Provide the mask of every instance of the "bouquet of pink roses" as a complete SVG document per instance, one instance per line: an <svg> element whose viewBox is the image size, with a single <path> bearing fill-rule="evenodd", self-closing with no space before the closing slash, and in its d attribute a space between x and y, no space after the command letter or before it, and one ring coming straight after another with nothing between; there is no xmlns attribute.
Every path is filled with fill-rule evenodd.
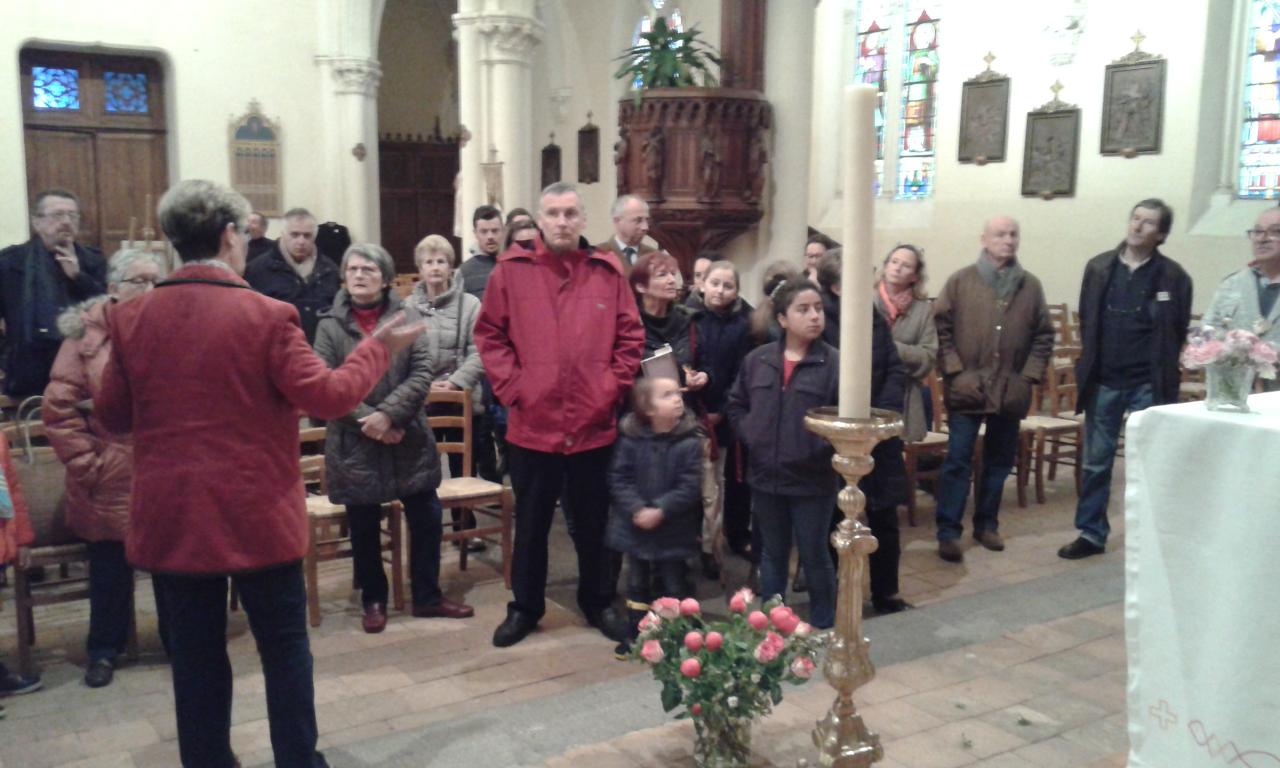
<svg viewBox="0 0 1280 768"><path fill-rule="evenodd" d="M664 710L669 712L683 704L686 710L677 717L693 717L701 749L705 739L722 744L732 741L733 730L749 726L752 719L768 713L783 698L782 682L803 683L812 676L821 642L812 629L778 598L765 602L757 611L750 608L757 597L745 587L729 600L730 617L724 621L711 621L702 615L698 600L666 597L654 601L639 625L640 634L632 648L632 656L651 665L655 679L662 684L661 699Z"/></svg>
<svg viewBox="0 0 1280 768"><path fill-rule="evenodd" d="M1242 329L1222 329L1206 326L1191 331L1181 356L1182 365L1191 370L1216 366L1227 366L1253 369L1260 378L1275 379L1279 356L1273 344L1262 340L1255 334Z"/></svg>

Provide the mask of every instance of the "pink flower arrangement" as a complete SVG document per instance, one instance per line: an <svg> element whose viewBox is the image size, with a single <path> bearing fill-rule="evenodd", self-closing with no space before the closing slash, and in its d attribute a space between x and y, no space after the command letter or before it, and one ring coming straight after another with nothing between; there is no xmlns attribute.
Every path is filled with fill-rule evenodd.
<svg viewBox="0 0 1280 768"><path fill-rule="evenodd" d="M812 676L822 639L777 597L759 606L757 596L744 588L731 597L726 619L715 619L704 614L697 600L664 598L653 601L650 612L639 622L643 635L633 647L632 656L649 664L661 688L662 705L667 712L683 706L681 716L693 716L702 727L717 728L717 723L750 719L766 714L783 698L782 683L802 684Z"/></svg>
<svg viewBox="0 0 1280 768"><path fill-rule="evenodd" d="M1275 345L1262 340L1255 334L1239 328L1223 329L1206 326L1191 331L1181 356L1183 366L1192 370L1216 366L1248 367L1254 369L1257 375L1264 379L1275 379L1279 360Z"/></svg>

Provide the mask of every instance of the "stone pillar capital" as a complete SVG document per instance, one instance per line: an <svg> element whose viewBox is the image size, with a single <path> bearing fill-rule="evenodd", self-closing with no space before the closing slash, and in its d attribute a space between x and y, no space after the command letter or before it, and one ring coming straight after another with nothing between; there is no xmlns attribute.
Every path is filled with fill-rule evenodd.
<svg viewBox="0 0 1280 768"><path fill-rule="evenodd" d="M532 52L542 39L545 31L542 23L535 18L510 14L492 14L476 15L471 22L458 18L464 14L455 14L454 19L456 26L463 26L467 23L473 23L485 42L484 61L528 64L532 63Z"/></svg>
<svg viewBox="0 0 1280 768"><path fill-rule="evenodd" d="M336 84L335 92L342 94L360 94L371 97L376 95L382 72L379 62L375 59L359 57L333 56L322 55L316 57L316 63L329 68Z"/></svg>

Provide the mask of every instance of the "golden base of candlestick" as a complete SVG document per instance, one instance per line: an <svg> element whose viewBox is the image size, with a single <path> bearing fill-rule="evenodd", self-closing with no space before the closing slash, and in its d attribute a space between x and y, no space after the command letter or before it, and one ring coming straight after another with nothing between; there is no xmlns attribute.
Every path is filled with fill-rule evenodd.
<svg viewBox="0 0 1280 768"><path fill-rule="evenodd" d="M832 465L848 483L838 496L838 505L845 517L832 536L832 542L839 555L836 624L823 669L826 680L836 691L837 695L830 711L816 726L812 737L819 751L819 765L837 768L865 768L883 759L884 754L878 735L868 730L853 702L853 692L875 676L869 656L869 643L862 633L862 586L868 555L876 550L878 543L867 527L858 520L865 506L865 497L858 487L858 481L871 472L875 465L870 452L879 442L901 434L902 419L898 413L875 409L867 419L840 418L834 408L818 408L808 412L805 419L806 428L831 442L835 449Z"/></svg>

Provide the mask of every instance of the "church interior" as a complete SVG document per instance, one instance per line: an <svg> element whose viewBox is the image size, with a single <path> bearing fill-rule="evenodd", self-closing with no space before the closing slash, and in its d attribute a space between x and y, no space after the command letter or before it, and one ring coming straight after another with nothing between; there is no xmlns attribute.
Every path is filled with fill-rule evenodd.
<svg viewBox="0 0 1280 768"><path fill-rule="evenodd" d="M1276 43L1280 38L1280 4L1258 0L1182 0L1166 5L1090 0L313 0L190 2L48 0L6 8L0 41L11 62L0 74L0 168L0 240L27 241L35 192L55 186L75 190L82 200L81 240L109 254L127 242L162 243L152 209L172 182L199 177L235 187L268 216L268 237L282 234L285 210L300 207L388 249L401 272L414 273L414 244L428 234L445 235L461 255L473 244L471 211L484 204L537 211L539 189L556 180L577 183L591 243L608 237L614 197L634 191L650 202L652 244L674 253L687 280L698 257L731 261L742 274L742 296L757 300L767 264L781 260L800 264L810 235L845 241L842 91L855 82L878 87L873 258L909 242L927 254L929 295L978 256L985 221L1007 215L1021 226L1020 262L1040 279L1049 306L1077 307L1085 262L1121 242L1135 201L1160 197L1176 212L1162 248L1193 280L1192 313L1205 313L1218 282L1250 261L1246 231L1280 196ZM859 713L884 747L874 764L888 768L1096 768L1156 765L1130 760L1131 739L1188 730L1157 701L1135 710L1126 617L1126 480L1121 457L1111 486L1113 534L1104 556L1064 561L1054 552L1074 535L1076 492L1071 462L1021 463L1003 492L1005 552L972 547L959 567L935 556L932 495L920 490L913 522L902 519L902 595L915 610L865 619L875 677L853 694ZM394 610L383 634L364 634L349 561L322 562L317 585L321 622L310 629L321 749L332 766L693 766L693 724L665 713L646 665L620 662L574 606L574 547L560 518L552 531L547 615L527 643L501 650L487 641L510 599L498 546L464 559L446 545L439 575L446 594L477 608L471 621L421 621ZM34 652L45 690L6 700L0 727L0 768L178 766L172 692L148 580L138 577L135 654L106 689L82 686L87 601L37 607ZM714 84L637 95L617 71L658 18L709 43L719 54ZM752 766L819 765L812 728L831 706L832 688L818 673L754 726ZM262 674L244 611L231 610L229 645L235 676L232 742L243 766L272 765ZM721 581L697 584L704 611L725 613L728 596L755 577L747 559L728 558ZM16 658L19 641L11 588L0 609L0 659ZM1229 744L1242 765L1280 766L1274 732L1270 744ZM1185 766L1231 764L1223 754L1189 739Z"/></svg>

